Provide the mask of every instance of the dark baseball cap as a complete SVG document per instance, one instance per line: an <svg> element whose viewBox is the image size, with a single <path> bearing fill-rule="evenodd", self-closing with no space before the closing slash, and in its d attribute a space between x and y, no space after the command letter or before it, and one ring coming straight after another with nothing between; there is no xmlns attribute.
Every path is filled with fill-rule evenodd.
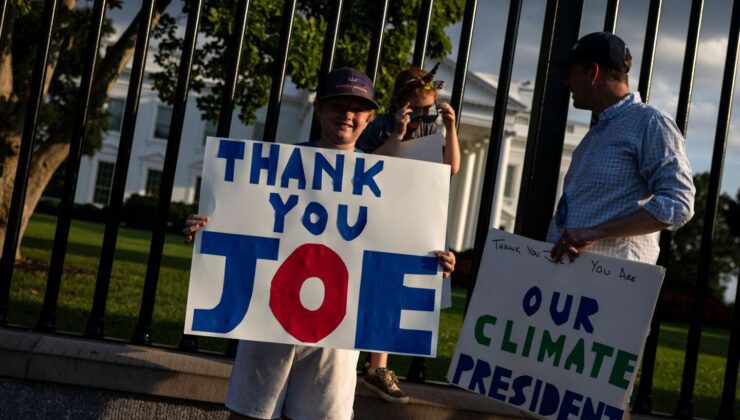
<svg viewBox="0 0 740 420"><path fill-rule="evenodd" d="M596 63L603 67L612 68L627 73L630 69L632 56L624 41L619 37L613 34L606 32L596 32L584 36L577 41L566 56L551 60L552 63L563 67L576 62Z"/></svg>
<svg viewBox="0 0 740 420"><path fill-rule="evenodd" d="M333 70L326 75L319 87L317 94L317 99L320 100L333 97L344 96L350 96L359 98L363 100L373 109L380 108L374 98L374 88L372 80L364 73L353 68L345 67Z"/></svg>

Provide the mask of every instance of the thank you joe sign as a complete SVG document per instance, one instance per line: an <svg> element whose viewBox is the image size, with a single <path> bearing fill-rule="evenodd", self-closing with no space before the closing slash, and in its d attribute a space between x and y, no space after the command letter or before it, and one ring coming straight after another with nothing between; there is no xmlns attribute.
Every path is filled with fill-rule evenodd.
<svg viewBox="0 0 740 420"><path fill-rule="evenodd" d="M574 263L561 262L556 264L550 261L548 252L553 245L491 229L488 236L479 275L447 378L452 384L501 401L545 418L621 419L636 375L664 272L664 268L584 252Z"/></svg>
<svg viewBox="0 0 740 420"><path fill-rule="evenodd" d="M208 225L195 238L185 328L185 333L262 341L435 356L442 278L433 251L444 248L449 186L449 167L438 164L317 148L208 137L203 166L199 213L209 217Z"/></svg>

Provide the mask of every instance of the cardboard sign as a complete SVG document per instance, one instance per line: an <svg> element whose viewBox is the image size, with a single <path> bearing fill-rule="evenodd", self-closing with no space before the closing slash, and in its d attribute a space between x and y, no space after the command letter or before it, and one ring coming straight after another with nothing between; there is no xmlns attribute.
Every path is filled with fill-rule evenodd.
<svg viewBox="0 0 740 420"><path fill-rule="evenodd" d="M572 264L566 260L553 264L549 254L552 244L535 241L494 229L489 232L479 275L447 378L452 384L501 401L545 418L570 418L621 419L636 375L664 274L664 268L583 252Z"/></svg>
<svg viewBox="0 0 740 420"><path fill-rule="evenodd" d="M445 141L443 129L434 134L401 142L397 151L396 157L419 160L438 163L443 163L443 149Z"/></svg>
<svg viewBox="0 0 740 420"><path fill-rule="evenodd" d="M195 238L185 328L185 333L261 341L431 356L435 356L442 277L434 252L444 247L449 187L449 167L431 163L309 147L236 140L209 138L206 143L199 213L209 217L209 223Z"/></svg>

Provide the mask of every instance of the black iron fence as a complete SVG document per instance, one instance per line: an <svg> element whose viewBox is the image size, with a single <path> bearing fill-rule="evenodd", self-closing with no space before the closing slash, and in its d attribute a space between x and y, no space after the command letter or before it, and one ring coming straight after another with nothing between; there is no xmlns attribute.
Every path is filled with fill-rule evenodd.
<svg viewBox="0 0 740 420"><path fill-rule="evenodd" d="M542 241L554 208L568 112L568 89L562 84L562 71L549 65L549 58L565 54L579 35L584 0L549 0L546 7L515 232ZM679 400L675 413L678 418L691 418L704 304L708 294L709 269L712 262L712 244L733 98L740 29L740 1L733 4L714 146L696 286L696 302L690 327ZM83 336L103 339L105 310L118 231L151 28L156 0L144 0L139 15L139 25L129 84L92 308ZM82 73L64 184L43 305L35 329L46 332L55 331L58 299L86 127L89 116L93 78L105 18L106 0L94 0ZM188 15L158 203L139 315L132 342L149 345L154 305L164 244L166 219L171 197L203 0L189 0ZM0 268L0 325L12 325L8 306L30 164L38 122L58 0L45 0L16 174ZM475 278L490 220L506 110L523 1L510 0L492 125L475 240L473 272ZM250 5L250 0L239 0L231 35L217 131L217 136L229 136ZM275 140L297 0L285 0L276 62L278 71L272 79L263 141ZM676 119L681 131L686 134L704 1L692 1ZM461 111L478 1L466 0L463 18L451 102L458 115ZM740 310L735 308L718 418L734 418L740 344ZM662 0L650 0L638 89L645 102L649 97ZM655 317L647 343L634 410L645 414L652 411L651 397L660 319ZM343 0L331 0L319 77L332 70L338 34L345 5ZM373 80L378 73L389 4L387 0L377 3L377 19L371 41L366 70ZM423 66L434 0L420 1L413 64ZM617 23L619 0L608 0L603 30L614 31ZM661 264L666 264L672 236L665 232L661 238ZM179 348L197 351L197 338L184 335ZM11 1L3 0L0 6L0 34L4 27Z"/></svg>

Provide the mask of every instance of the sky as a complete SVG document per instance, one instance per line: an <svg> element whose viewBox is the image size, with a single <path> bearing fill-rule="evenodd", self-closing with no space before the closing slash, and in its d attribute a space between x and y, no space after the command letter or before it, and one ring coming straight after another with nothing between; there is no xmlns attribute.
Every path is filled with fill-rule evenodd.
<svg viewBox="0 0 740 420"><path fill-rule="evenodd" d="M687 135L687 154L695 173L710 170L726 52L732 4L731 0L707 0L704 7ZM650 102L675 117L677 106L691 4L691 0L663 1L650 96ZM509 2L504 0L478 1L469 70L497 74L499 70ZM546 2L542 0L524 0L518 36L513 73L515 80L535 80ZM636 91L639 78L649 0L621 0L619 7L616 34L624 39L633 54L633 65L630 74L630 86ZM740 192L740 112L736 112L731 120L723 174L722 191L734 197ZM607 0L587 0L584 4L580 33L582 35L603 29ZM140 6L140 1L125 1L122 9L112 11L109 15L119 32L126 27ZM455 61L460 37L461 23L449 27L447 31L454 48L449 57ZM591 114L570 107L569 119L587 122ZM175 0L168 10L181 17L179 2ZM725 297L734 296L734 282Z"/></svg>

